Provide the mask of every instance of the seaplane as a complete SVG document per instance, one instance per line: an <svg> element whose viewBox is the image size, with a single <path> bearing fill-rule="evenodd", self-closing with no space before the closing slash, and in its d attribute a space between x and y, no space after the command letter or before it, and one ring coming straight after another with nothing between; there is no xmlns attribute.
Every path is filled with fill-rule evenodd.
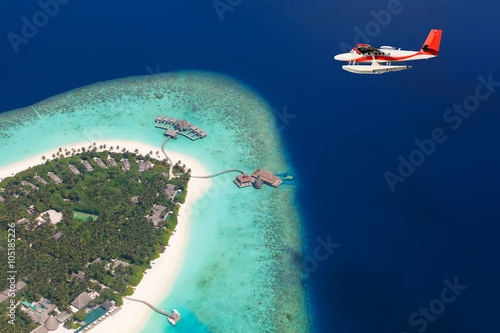
<svg viewBox="0 0 500 333"><path fill-rule="evenodd" d="M401 65L398 63L414 60L419 60L433 58L438 56L442 32L442 30L432 29L422 47L419 51L411 51L398 49L390 46L383 46L376 48L366 44L358 44L348 53L337 54L334 59L340 61L348 62L348 65L341 66L343 69L350 72L360 74L380 74L389 72L407 70L413 66Z"/></svg>

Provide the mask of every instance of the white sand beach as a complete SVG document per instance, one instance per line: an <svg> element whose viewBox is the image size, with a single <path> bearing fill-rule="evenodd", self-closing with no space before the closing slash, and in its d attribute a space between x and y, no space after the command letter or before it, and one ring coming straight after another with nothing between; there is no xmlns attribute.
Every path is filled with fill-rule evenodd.
<svg viewBox="0 0 500 333"><path fill-rule="evenodd" d="M147 270L141 282L136 288L132 298L143 300L155 305L170 292L183 264L183 259L186 247L189 241L190 208L196 200L202 196L212 184L211 179L191 179L188 186L188 193L185 204L182 205L178 219L178 224L176 230L170 239L169 244L164 253L152 263L152 268ZM121 310L109 317L90 331L94 333L125 332L138 332L145 326L147 319L154 312L142 303L125 300ZM159 146L157 147L139 142L120 140L95 141L96 148L100 151L99 147L105 144L108 150L111 145L116 152L116 146L120 146L119 151L125 148L133 153L136 149L144 156L153 150L152 158L157 157L156 151L160 151L160 160L164 157L160 150ZM45 163L42 156L52 159L52 155L60 147L37 155L25 160L0 168L0 179L13 175L32 166ZM201 175L208 174L207 170L197 160L186 155L165 150L174 163L180 160L187 167L191 169L193 174ZM84 147L87 149L92 143L86 142L61 147L63 151ZM60 325L56 332L71 332Z"/></svg>

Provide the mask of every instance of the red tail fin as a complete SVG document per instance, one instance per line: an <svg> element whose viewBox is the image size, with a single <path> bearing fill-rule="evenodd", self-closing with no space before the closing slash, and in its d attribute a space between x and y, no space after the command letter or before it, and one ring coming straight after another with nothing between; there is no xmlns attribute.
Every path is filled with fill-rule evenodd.
<svg viewBox="0 0 500 333"><path fill-rule="evenodd" d="M442 32L442 30L440 30L432 29L424 43L421 49L421 52L437 56L439 51L440 44Z"/></svg>

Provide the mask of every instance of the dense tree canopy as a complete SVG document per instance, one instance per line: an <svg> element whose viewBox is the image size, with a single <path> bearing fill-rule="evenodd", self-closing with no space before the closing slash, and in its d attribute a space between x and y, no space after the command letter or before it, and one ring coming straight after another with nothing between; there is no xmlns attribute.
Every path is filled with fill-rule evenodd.
<svg viewBox="0 0 500 333"><path fill-rule="evenodd" d="M11 223L27 218L29 222L15 227L16 239L16 262L17 280L24 278L28 284L15 298L31 301L46 297L63 310L68 308L71 301L83 291L94 290L101 292L101 296L97 301L113 298L120 302L120 296L130 294L132 286L136 286L152 260L164 249L177 222L178 203L184 201L189 174L183 167L176 166L176 177L168 180L169 165L164 161L154 161L148 156L139 156L126 152L121 153L87 151L80 154L47 162L42 165L31 168L0 182L5 202L0 203L0 261L3 268L0 272L0 290L8 289L7 274L7 231ZM164 206L173 213L167 221L161 222L156 226L145 217L151 215L155 204ZM39 224L34 218L51 208L63 214L62 220L55 225L49 222ZM172 202L165 192L168 182L182 189L182 194ZM118 161L118 166L105 169L98 166L94 158L108 159L108 155ZM154 168L140 173L136 165L136 160L152 161ZM8 301L0 303L0 329L4 333L4 320ZM120 162L121 158L129 158L131 169L123 172ZM52 171L63 181L57 185L46 175ZM94 167L93 171L86 170L80 160L86 160ZM38 183L34 178L37 174L50 183L46 185ZM69 164L81 171L78 176L69 170ZM115 267L114 260L120 260L129 264ZM72 275L81 271L85 273L84 279ZM27 181L39 187L35 189L22 181ZM36 211L33 215L28 211L31 205ZM51 237L62 231L62 236L58 238ZM32 327L26 319L26 328ZM18 319L23 320L24 312Z"/></svg>

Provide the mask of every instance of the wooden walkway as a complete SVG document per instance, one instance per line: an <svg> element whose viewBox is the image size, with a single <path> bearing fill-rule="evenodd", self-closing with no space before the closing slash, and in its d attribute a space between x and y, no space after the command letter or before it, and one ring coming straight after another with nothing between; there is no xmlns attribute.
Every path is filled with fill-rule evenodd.
<svg viewBox="0 0 500 333"><path fill-rule="evenodd" d="M191 176L191 178L212 178L226 173L233 172L238 172L242 174L246 174L245 173L243 170L237 169L229 169L212 175L202 176ZM166 153L164 147L165 149L165 145L169 139L169 137L167 137L167 138L163 143L161 147L161 150L162 152L165 156L171 167L170 174L172 174L172 171L173 163L169 156Z"/></svg>
<svg viewBox="0 0 500 333"><path fill-rule="evenodd" d="M233 172L238 172L242 174L245 174L245 172L239 169L229 169L212 175L204 176L191 176L191 178L212 178L226 173Z"/></svg>
<svg viewBox="0 0 500 333"><path fill-rule="evenodd" d="M166 316L167 316L173 320L176 320L176 316L175 318L172 314L170 314L158 309L149 303L145 301L140 300L131 298L129 297L122 297L127 300L143 303L155 311Z"/></svg>

